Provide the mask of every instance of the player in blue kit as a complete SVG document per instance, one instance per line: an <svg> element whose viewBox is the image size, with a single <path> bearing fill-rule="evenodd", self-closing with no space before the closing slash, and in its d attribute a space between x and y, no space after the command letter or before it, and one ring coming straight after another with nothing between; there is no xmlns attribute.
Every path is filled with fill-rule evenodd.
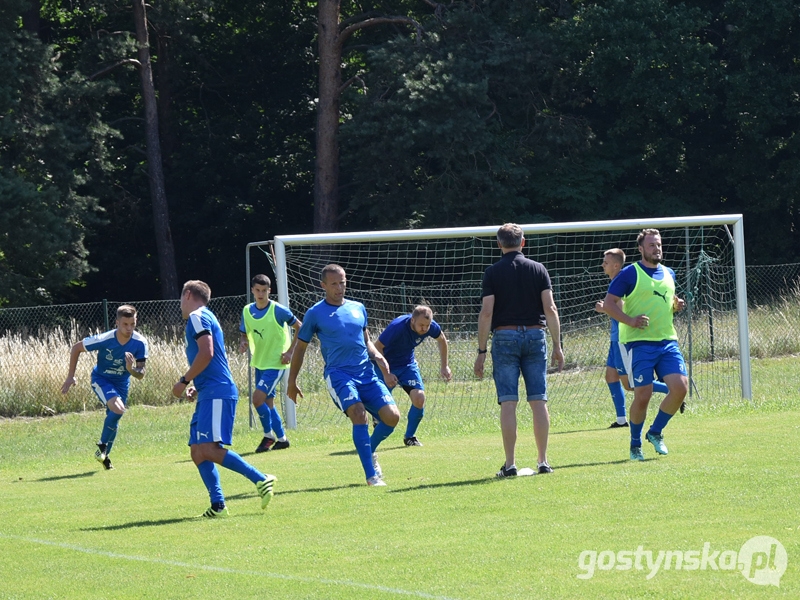
<svg viewBox="0 0 800 600"><path fill-rule="evenodd" d="M611 424L609 428L628 427L625 406L625 390L633 392L633 386L628 375L625 364L628 354L624 344L619 342L619 324L617 320L610 318L610 343L606 366L606 380L616 412L617 420ZM624 251L618 248L613 248L604 252L602 267L605 274L612 280L617 276L622 269L626 259ZM653 381L653 391L666 394L668 390L666 385L660 381ZM594 307L597 312L606 313L603 301L598 301Z"/></svg>
<svg viewBox="0 0 800 600"><path fill-rule="evenodd" d="M307 346L315 334L319 340L325 365L324 374L328 390L336 406L350 418L353 427L351 434L369 486L384 486L381 469L373 452L373 441L378 443L390 434L399 421L400 415L390 392L375 373L371 361L375 361L385 377L389 375L389 364L372 342L367 327L367 312L362 303L345 299L346 277L344 269L335 263L323 267L320 284L325 291L325 298L310 308L305 315L292 361L287 386L287 395L294 400L303 395L297 384L297 377L302 366ZM380 419L382 427L378 427L370 438L368 426L368 413Z"/></svg>
<svg viewBox="0 0 800 600"><path fill-rule="evenodd" d="M191 456L209 493L211 505L201 516L211 518L228 516L228 512L221 486L217 464L242 475L254 483L261 500L262 509L266 508L273 495L274 475L265 475L245 461L236 452L222 447L231 445L238 393L228 365L223 333L215 315L206 307L212 295L209 286L202 281L192 280L184 284L181 297L181 315L187 319L185 334L186 352L189 368L172 389L173 396L180 397L185 394L190 399L196 399L196 407L191 421L189 443Z"/></svg>
<svg viewBox="0 0 800 600"><path fill-rule="evenodd" d="M415 348L428 337L435 339L437 343L440 357L440 375L446 381L451 381L452 375L448 362L448 345L447 340L439 325L433 318L432 308L424 305L415 306L411 314L398 317L391 322L381 334L375 344L378 351L382 353L387 360L392 377L384 380L390 391L399 383L409 396L412 404L408 414L404 442L405 446L423 446L416 437L416 432L424 414L425 395L423 382L415 354Z"/></svg>
<svg viewBox="0 0 800 600"><path fill-rule="evenodd" d="M663 429L680 408L688 391L688 382L685 363L677 343L677 335L673 322L673 313L684 308L684 301L676 296L675 273L661 264L663 256L661 235L657 229L643 229L636 238L642 259L624 268L611 282L604 303L606 313L619 322L619 335L629 354L630 363L627 370L634 383L634 400L630 408L630 459L643 461L641 434L653 389L654 373L667 384L668 392L660 404L659 411L645 437L660 455L669 453L663 441ZM620 300L625 300L621 308Z"/></svg>
<svg viewBox="0 0 800 600"><path fill-rule="evenodd" d="M70 388L76 384L75 373L80 353L97 351L97 364L93 369L91 375L91 386L100 402L106 407L106 415L95 457L106 470L114 469L109 456L117 434L119 421L125 412L131 377L142 379L145 374L145 363L148 356L148 347L147 340L135 330L137 320L137 313L135 307L128 305L122 305L116 311L116 328L107 332L88 337L73 345L70 352L68 375L61 389L62 394L67 394Z"/></svg>
<svg viewBox="0 0 800 600"><path fill-rule="evenodd" d="M256 389L253 393L252 402L261 422L265 434L255 453L289 448L290 444L286 436L282 420L274 404L278 385L284 372L289 366L297 341L296 335L302 323L286 307L269 299L271 283L267 275L259 274L251 278L251 291L256 301L244 307L240 323L240 337L239 352L251 351L251 365L255 370ZM289 333L290 326L295 330L295 338L293 343Z"/></svg>

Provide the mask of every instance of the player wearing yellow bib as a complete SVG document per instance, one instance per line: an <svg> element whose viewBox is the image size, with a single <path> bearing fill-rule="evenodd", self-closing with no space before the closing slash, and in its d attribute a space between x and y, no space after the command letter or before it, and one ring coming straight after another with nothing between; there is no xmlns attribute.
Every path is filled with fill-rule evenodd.
<svg viewBox="0 0 800 600"><path fill-rule="evenodd" d="M642 229L637 238L637 244L641 253L641 260L624 268L611 283L604 302L604 312L619 322L619 341L624 343L628 353L626 369L633 380L634 398L629 413L631 439L630 460L643 460L641 434L653 388L654 373L667 384L668 392L660 405L659 411L646 435L658 454L666 455L668 451L663 441L662 431L674 414L679 410L688 390L688 382L685 363L677 343L677 335L673 322L673 313L684 308L684 301L675 295L675 272L661 264L663 254L660 232L655 229ZM620 300L624 300L623 309L619 305Z"/></svg>
<svg viewBox="0 0 800 600"><path fill-rule="evenodd" d="M251 289L255 302L244 307L240 323L240 337L239 352L246 352L249 348L251 355L251 365L255 370L256 389L253 394L252 402L262 424L264 436L255 453L288 448L290 444L285 434L282 420L274 405L277 388L283 373L289 366L297 341L296 335L302 323L291 312L288 308L269 299L271 283L267 275L259 274L251 278ZM295 330L294 342L289 333L289 326Z"/></svg>

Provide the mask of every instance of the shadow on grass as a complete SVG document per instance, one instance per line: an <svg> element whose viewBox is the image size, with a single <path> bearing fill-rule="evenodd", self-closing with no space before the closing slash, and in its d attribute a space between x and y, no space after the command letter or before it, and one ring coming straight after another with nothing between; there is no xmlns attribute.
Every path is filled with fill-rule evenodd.
<svg viewBox="0 0 800 600"><path fill-rule="evenodd" d="M389 451L401 450L406 448L406 445L394 446L387 446L381 445L376 452L381 453ZM337 456L356 455L357 453L355 449L350 450L333 452L329 453L329 456Z"/></svg>
<svg viewBox="0 0 800 600"><path fill-rule="evenodd" d="M140 527L159 526L167 525L184 522L199 520L199 516L195 516L191 517L186 517L166 519L142 521L138 521L127 523L113 525L93 527L81 528L80 531L110 531L121 530Z"/></svg>
<svg viewBox="0 0 800 600"><path fill-rule="evenodd" d="M90 472L79 473L68 475L54 476L42 478L33 481L40 482L47 482L64 480L75 479L83 478L93 476L101 471L88 471Z"/></svg>

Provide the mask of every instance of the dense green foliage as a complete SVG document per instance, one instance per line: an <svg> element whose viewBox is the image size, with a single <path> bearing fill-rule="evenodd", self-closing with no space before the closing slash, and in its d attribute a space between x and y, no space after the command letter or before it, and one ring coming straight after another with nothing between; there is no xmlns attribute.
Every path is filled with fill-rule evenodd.
<svg viewBox="0 0 800 600"><path fill-rule="evenodd" d="M744 212L749 263L797 261L800 98L800 15L793 0L668 1L664 0L476 0L437 5L433 2L396 0L382 3L341 3L341 21L384 15L410 15L423 26L422 36L412 27L379 26L356 32L344 50L343 81L354 80L342 95L340 225L344 229L416 227L722 213ZM0 12L0 119L0 302L19 304L118 297L148 299L159 296L158 271L144 150L143 113L131 4L122 0L9 0ZM258 2L251 0L178 0L147 5L164 168L179 279L205 278L219 295L241 292L244 244L281 234L309 232L312 228L316 78L316 1Z"/></svg>

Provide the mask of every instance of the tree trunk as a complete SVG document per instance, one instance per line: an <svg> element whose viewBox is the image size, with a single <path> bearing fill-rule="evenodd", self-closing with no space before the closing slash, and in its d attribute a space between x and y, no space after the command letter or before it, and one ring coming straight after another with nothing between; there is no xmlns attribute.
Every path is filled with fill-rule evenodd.
<svg viewBox="0 0 800 600"><path fill-rule="evenodd" d="M317 113L316 152L314 195L314 233L336 232L338 228L339 192L338 188L339 164L338 132L339 122L339 102L341 83L341 45L339 27L340 0L319 0L318 8L319 94Z"/></svg>
<svg viewBox="0 0 800 600"><path fill-rule="evenodd" d="M149 48L149 39L144 0L132 0L138 50L138 59L141 64L140 71L145 112L145 132L149 185L153 209L154 227L159 265L161 291L164 299L177 298L179 294L174 247L169 222L169 214L166 196L158 127L158 111L153 79Z"/></svg>

